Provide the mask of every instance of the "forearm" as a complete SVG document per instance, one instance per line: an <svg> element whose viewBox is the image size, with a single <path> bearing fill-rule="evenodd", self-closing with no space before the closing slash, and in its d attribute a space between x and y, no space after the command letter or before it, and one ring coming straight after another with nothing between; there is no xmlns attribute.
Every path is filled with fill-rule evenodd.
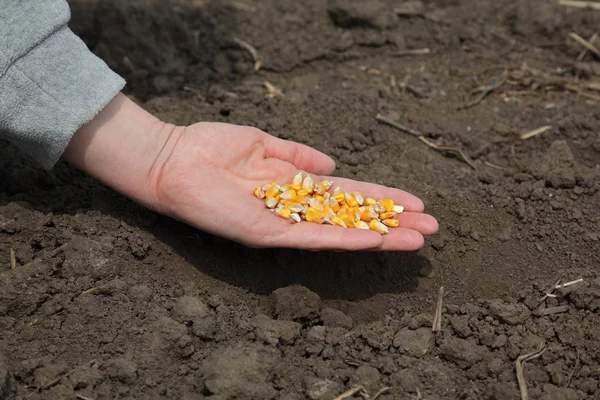
<svg viewBox="0 0 600 400"><path fill-rule="evenodd" d="M125 85L124 80L110 69L105 63L88 50L86 46L67 26L70 16L68 5L64 0L37 0L33 1L11 0L0 0L0 137L8 139L45 168L50 170L62 154L75 131L95 117Z"/></svg>
<svg viewBox="0 0 600 400"><path fill-rule="evenodd" d="M119 94L93 119L77 131L71 140L63 156L66 161L115 190L135 200L146 207L157 209L155 181L160 169L175 142L178 129L173 125L164 123L137 105L123 94Z"/></svg>

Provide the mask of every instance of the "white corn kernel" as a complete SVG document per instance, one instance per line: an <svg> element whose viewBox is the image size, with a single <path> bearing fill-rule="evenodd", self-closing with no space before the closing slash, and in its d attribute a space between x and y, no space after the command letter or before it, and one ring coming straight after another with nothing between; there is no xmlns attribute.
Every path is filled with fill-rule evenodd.
<svg viewBox="0 0 600 400"><path fill-rule="evenodd" d="M290 219L297 223L301 222L301 218L299 214L297 213L291 213L290 215Z"/></svg>
<svg viewBox="0 0 600 400"><path fill-rule="evenodd" d="M369 225L369 224L363 221L359 221L355 223L355 228L362 229L370 230Z"/></svg>
<svg viewBox="0 0 600 400"><path fill-rule="evenodd" d="M303 177L302 172L300 172L296 175L295 175L292 181L292 185L301 185L303 180Z"/></svg>
<svg viewBox="0 0 600 400"><path fill-rule="evenodd" d="M312 193L314 185L314 181L312 177L309 175L307 175L304 179L302 185L302 189L306 190L310 193Z"/></svg>
<svg viewBox="0 0 600 400"><path fill-rule="evenodd" d="M354 197L360 207L361 206L364 204L364 198L361 193L357 192L352 192L352 196Z"/></svg>
<svg viewBox="0 0 600 400"><path fill-rule="evenodd" d="M404 207L400 205L396 205L393 207L393 211L398 214L403 212L404 211Z"/></svg>
<svg viewBox="0 0 600 400"><path fill-rule="evenodd" d="M272 209L276 207L279 202L279 200L275 198L271 197L268 197L265 199L265 203L266 207Z"/></svg>

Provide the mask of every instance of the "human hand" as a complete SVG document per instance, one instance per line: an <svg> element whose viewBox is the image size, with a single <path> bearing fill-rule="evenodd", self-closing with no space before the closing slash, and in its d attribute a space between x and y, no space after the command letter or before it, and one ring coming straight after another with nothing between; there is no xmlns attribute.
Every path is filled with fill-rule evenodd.
<svg viewBox="0 0 600 400"><path fill-rule="evenodd" d="M156 167L151 179L150 187L155 192L159 211L200 229L253 247L283 247L309 249L356 250L415 250L423 246L423 235L435 233L438 227L437 220L423 212L423 202L416 197L403 191L372 184L328 176L335 171L335 162L324 154L301 144L276 138L255 128L219 123L199 123L173 132L168 152L160 158L165 161ZM406 211L398 215L400 227L391 229L384 235L371 231L304 222L294 224L275 215L253 196L253 188L272 181L280 183L289 182L298 171L310 174L316 180L331 180L346 192L359 191L366 197L381 198L392 198L396 203L404 206Z"/></svg>
<svg viewBox="0 0 600 400"><path fill-rule="evenodd" d="M335 163L331 158L307 146L276 138L255 128L218 123L200 123L187 127L177 127L163 122L145 111L121 93L98 115L75 134L64 154L66 160L108 186L145 206L207 232L253 247L284 247L317 250L416 250L423 246L423 235L434 234L439 226L434 218L422 212L424 207L421 200L406 192L377 185L329 176L335 171ZM390 229L388 234L382 235L372 231L304 222L294 224L275 215L265 207L264 203L253 196L253 188L272 181L281 183L290 182L299 171L313 175L314 181L331 180L346 192L359 191L366 197L393 199L395 203L405 207L405 211L397 216L399 227Z"/></svg>

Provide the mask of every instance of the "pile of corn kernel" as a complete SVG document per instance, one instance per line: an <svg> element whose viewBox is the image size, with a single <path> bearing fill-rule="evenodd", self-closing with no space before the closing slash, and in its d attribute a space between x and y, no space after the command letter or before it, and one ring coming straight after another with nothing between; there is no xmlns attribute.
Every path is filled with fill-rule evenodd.
<svg viewBox="0 0 600 400"><path fill-rule="evenodd" d="M393 218L404 210L403 206L395 205L392 199L386 199L376 200L370 197L364 198L362 194L358 192L347 193L337 186L331 193L328 193L334 182L330 181L315 182L310 175L305 176L300 172L293 179L291 183L282 185L272 182L254 189L254 195L259 199L264 200L265 206L273 211L279 217L297 222L305 221L314 223L335 225L346 228L368 229L383 234L389 233L388 227L398 227L399 221Z"/></svg>

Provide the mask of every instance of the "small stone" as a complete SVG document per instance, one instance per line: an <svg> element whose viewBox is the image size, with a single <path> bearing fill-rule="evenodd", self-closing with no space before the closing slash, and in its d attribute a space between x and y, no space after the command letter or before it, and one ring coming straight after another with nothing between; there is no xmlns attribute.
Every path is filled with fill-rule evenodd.
<svg viewBox="0 0 600 400"><path fill-rule="evenodd" d="M406 353L411 356L418 357L422 356L430 350L434 342L434 337L431 328L427 328L423 327L416 330L412 330L408 328L402 328L394 337L393 342L393 346L397 348L402 353Z"/></svg>
<svg viewBox="0 0 600 400"><path fill-rule="evenodd" d="M339 327L349 329L351 329L353 325L353 319L340 311L332 308L324 308L321 312L321 319L324 325L330 327Z"/></svg>
<svg viewBox="0 0 600 400"><path fill-rule="evenodd" d="M294 285L275 290L272 294L275 304L275 313L278 319L289 320L304 322L313 321L319 317L319 313L321 301L320 297L315 293L304 287L299 285Z"/></svg>

